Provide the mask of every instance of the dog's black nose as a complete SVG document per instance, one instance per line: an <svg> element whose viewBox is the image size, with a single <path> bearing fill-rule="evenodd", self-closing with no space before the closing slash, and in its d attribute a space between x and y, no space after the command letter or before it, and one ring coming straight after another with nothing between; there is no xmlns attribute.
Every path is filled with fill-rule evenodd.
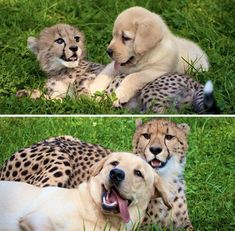
<svg viewBox="0 0 235 231"><path fill-rule="evenodd" d="M109 49L108 47L107 52L110 57L112 57L113 53L113 51L110 47Z"/></svg>
<svg viewBox="0 0 235 231"><path fill-rule="evenodd" d="M162 150L163 149L157 146L153 146L151 147L150 148L150 152L155 155L159 155L157 154L161 153Z"/></svg>
<svg viewBox="0 0 235 231"><path fill-rule="evenodd" d="M70 50L74 52L76 52L78 50L78 46L74 45L73 45L69 47Z"/></svg>
<svg viewBox="0 0 235 231"><path fill-rule="evenodd" d="M116 185L120 184L122 180L123 181L125 179L125 175L124 171L120 170L122 169L115 168L111 170L109 176L111 184L112 183Z"/></svg>

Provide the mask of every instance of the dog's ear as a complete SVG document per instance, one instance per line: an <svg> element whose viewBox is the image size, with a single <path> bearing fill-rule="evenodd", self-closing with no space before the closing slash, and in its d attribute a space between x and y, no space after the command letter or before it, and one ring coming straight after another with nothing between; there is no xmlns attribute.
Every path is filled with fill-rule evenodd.
<svg viewBox="0 0 235 231"><path fill-rule="evenodd" d="M135 38L134 43L134 50L136 54L143 55L148 51L154 47L162 40L163 34L162 28L162 24L161 22L157 22L150 19L143 19L143 21L141 22L136 23L137 29Z"/></svg>
<svg viewBox="0 0 235 231"><path fill-rule="evenodd" d="M181 129L186 135L188 135L190 131L190 126L189 128L188 124L184 123L180 124L177 124L177 127Z"/></svg>
<svg viewBox="0 0 235 231"><path fill-rule="evenodd" d="M155 192L153 198L160 197L162 198L165 205L170 209L172 208L171 200L172 198L172 194L173 192L170 186L171 185L164 185L162 181L158 174L156 174L154 184Z"/></svg>
<svg viewBox="0 0 235 231"><path fill-rule="evenodd" d="M104 164L109 157L108 155L107 157L106 157L102 159L91 167L89 171L89 173L92 175L90 176L95 176L99 174L99 173L102 169Z"/></svg>
<svg viewBox="0 0 235 231"><path fill-rule="evenodd" d="M27 47L36 55L37 55L39 51L38 46L38 39L34 37L29 37L27 40Z"/></svg>

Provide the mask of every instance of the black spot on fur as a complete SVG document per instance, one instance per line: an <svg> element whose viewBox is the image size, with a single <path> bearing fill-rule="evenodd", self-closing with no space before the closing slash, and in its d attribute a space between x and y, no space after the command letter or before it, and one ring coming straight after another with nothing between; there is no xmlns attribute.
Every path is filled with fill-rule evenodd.
<svg viewBox="0 0 235 231"><path fill-rule="evenodd" d="M64 174L63 173L58 171L59 172L54 173L53 175L56 177L60 177Z"/></svg>
<svg viewBox="0 0 235 231"><path fill-rule="evenodd" d="M53 172L57 170L59 168L56 166L52 168L48 171L50 172Z"/></svg>

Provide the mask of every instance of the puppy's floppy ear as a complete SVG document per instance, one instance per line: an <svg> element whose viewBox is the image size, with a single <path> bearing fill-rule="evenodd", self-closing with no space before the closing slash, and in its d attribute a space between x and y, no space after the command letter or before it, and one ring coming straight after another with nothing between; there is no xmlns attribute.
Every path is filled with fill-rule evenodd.
<svg viewBox="0 0 235 231"><path fill-rule="evenodd" d="M102 169L104 164L109 157L108 155L107 157L106 157L102 159L91 167L89 171L91 175L91 176L95 176L99 174L99 173Z"/></svg>
<svg viewBox="0 0 235 231"><path fill-rule="evenodd" d="M184 123L180 124L177 124L177 127L181 129L186 135L188 135L190 131L190 126L189 128L188 124Z"/></svg>
<svg viewBox="0 0 235 231"><path fill-rule="evenodd" d="M27 46L36 56L38 53L38 39L34 37L29 37L27 40Z"/></svg>
<svg viewBox="0 0 235 231"><path fill-rule="evenodd" d="M164 203L168 208L169 209L173 208L172 207L171 201L172 197L171 199L172 195L171 197L172 191L170 185L164 185L161 179L158 174L155 174L154 188L155 188L154 198L156 197L160 197L162 198Z"/></svg>
<svg viewBox="0 0 235 231"><path fill-rule="evenodd" d="M135 53L140 54L138 55L143 55L148 51L157 45L157 43L161 41L163 36L162 26L160 22L156 22L155 20L149 19L143 19L143 21L141 22L137 22L137 29L135 38L134 43L134 49Z"/></svg>

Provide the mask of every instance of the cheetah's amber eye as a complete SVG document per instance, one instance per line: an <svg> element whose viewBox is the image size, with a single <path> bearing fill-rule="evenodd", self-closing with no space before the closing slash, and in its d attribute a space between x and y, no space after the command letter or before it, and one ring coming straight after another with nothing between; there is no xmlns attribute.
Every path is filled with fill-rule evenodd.
<svg viewBox="0 0 235 231"><path fill-rule="evenodd" d="M54 41L59 44L63 44L64 43L64 39L63 38L59 38Z"/></svg>
<svg viewBox="0 0 235 231"><path fill-rule="evenodd" d="M75 36L74 38L76 42L79 42L80 41L80 37L79 36Z"/></svg>
<svg viewBox="0 0 235 231"><path fill-rule="evenodd" d="M150 139L151 137L151 135L147 133L144 133L142 134L145 139Z"/></svg>
<svg viewBox="0 0 235 231"><path fill-rule="evenodd" d="M164 136L166 137L165 138L168 140L170 140L174 138L174 136L168 134Z"/></svg>
<svg viewBox="0 0 235 231"><path fill-rule="evenodd" d="M140 173L142 172L138 170L134 170L134 174L139 177L144 178L142 173Z"/></svg>
<svg viewBox="0 0 235 231"><path fill-rule="evenodd" d="M118 161L114 161L110 163L110 164L115 167L120 163Z"/></svg>

